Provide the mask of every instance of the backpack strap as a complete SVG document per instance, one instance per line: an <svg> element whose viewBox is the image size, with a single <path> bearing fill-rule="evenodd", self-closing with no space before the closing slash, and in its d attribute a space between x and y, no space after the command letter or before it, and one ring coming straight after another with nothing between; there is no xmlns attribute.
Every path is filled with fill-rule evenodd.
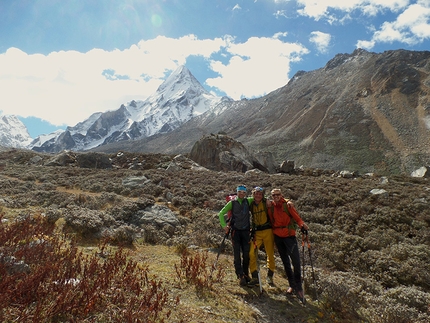
<svg viewBox="0 0 430 323"><path fill-rule="evenodd" d="M288 209L288 205L286 204L290 201L288 199L284 201L283 204L283 209L286 214L292 219L292 218Z"/></svg>
<svg viewBox="0 0 430 323"><path fill-rule="evenodd" d="M256 227L254 223L252 223L253 230L256 231L264 230L273 228L272 227L272 225L271 221L266 204L266 198L263 198L261 202L263 206L265 214L266 214L266 222L263 224L257 226ZM254 207L258 206L257 205L254 200L250 206L251 213L254 217Z"/></svg>

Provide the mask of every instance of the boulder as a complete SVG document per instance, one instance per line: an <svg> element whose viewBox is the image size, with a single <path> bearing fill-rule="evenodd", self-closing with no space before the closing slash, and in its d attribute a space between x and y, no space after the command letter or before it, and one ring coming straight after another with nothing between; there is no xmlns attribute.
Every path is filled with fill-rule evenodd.
<svg viewBox="0 0 430 323"><path fill-rule="evenodd" d="M133 177L128 177L123 179L122 181L122 185L126 187L128 187L132 189L138 188L142 188L146 186L146 184L150 183L152 181L150 180L144 176L131 176Z"/></svg>
<svg viewBox="0 0 430 323"><path fill-rule="evenodd" d="M104 169L108 169L112 168L112 164L111 161L107 155L103 153L91 152L88 153L76 154L76 160L79 167L84 168Z"/></svg>
<svg viewBox="0 0 430 323"><path fill-rule="evenodd" d="M241 143L226 135L217 134L219 135L210 134L201 138L200 140L195 143L188 157L200 165L211 170L220 171L230 171L245 172L251 169L258 169L268 173L268 169L260 163L256 157L250 153L246 147Z"/></svg>
<svg viewBox="0 0 430 323"><path fill-rule="evenodd" d="M136 215L138 219L140 225L149 224L154 225L161 229L167 225L175 228L181 225L176 214L167 207L160 205L147 206L144 210L139 210Z"/></svg>
<svg viewBox="0 0 430 323"><path fill-rule="evenodd" d="M53 157L45 163L45 166L65 166L76 163L76 159L75 154L69 151L65 151L63 152L58 154Z"/></svg>
<svg viewBox="0 0 430 323"><path fill-rule="evenodd" d="M268 169L269 173L276 173L277 171L276 166L278 165L277 164L273 155L272 152L270 152L264 151L266 152L260 151L256 151L255 154L254 154L260 164L261 164L266 168Z"/></svg>
<svg viewBox="0 0 430 323"><path fill-rule="evenodd" d="M282 173L286 173L290 174L294 172L295 168L295 162L290 160L288 160L283 162L282 162L280 166L280 172Z"/></svg>
<svg viewBox="0 0 430 323"><path fill-rule="evenodd" d="M413 177L419 177L423 178L426 177L430 177L430 170L429 172L430 166L424 166L412 172L411 175Z"/></svg>
<svg viewBox="0 0 430 323"><path fill-rule="evenodd" d="M388 192L386 190L382 189L373 189L369 192L373 195L379 195L387 197L388 196Z"/></svg>
<svg viewBox="0 0 430 323"><path fill-rule="evenodd" d="M39 165L43 162L43 158L40 156L35 156L31 158L29 162L31 163L29 164L35 164Z"/></svg>
<svg viewBox="0 0 430 323"><path fill-rule="evenodd" d="M345 178L353 178L354 176L355 175L351 172L347 170L344 170L340 172L340 177Z"/></svg>

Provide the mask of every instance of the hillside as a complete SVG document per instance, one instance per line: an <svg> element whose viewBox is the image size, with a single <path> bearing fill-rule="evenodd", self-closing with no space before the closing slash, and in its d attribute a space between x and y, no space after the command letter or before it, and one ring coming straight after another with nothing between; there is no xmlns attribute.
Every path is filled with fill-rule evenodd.
<svg viewBox="0 0 430 323"><path fill-rule="evenodd" d="M430 274L428 270L430 255L430 185L427 179L396 175L386 177L368 176L345 178L332 173L306 169L300 175L270 174L254 171L244 173L203 170L184 162L172 166L173 156L160 154L118 153L107 155L91 153L64 153L56 156L28 151L3 149L0 153L0 181L2 189L0 195L1 233L16 220L40 216L54 224L61 236L76 239L78 248L86 254L97 253L102 264L110 260L118 245L125 245L130 255L143 269L150 279L160 282L167 294L165 308L159 318L167 314L167 307L172 311L169 322L429 322ZM216 215L225 203L225 194L231 193L239 182L249 187L264 186L267 192L276 187L293 200L299 212L310 228L312 267L306 250L305 283L307 303L304 307L298 300L285 294L287 285L278 255L274 288L264 284L265 293L260 298L256 288L240 287L234 276L230 243L217 262L217 270L223 269L219 279L209 278L208 271L214 262L223 234ZM38 245L35 240L5 241L2 235L0 270L3 274L8 262L5 255L10 251L17 261L29 262L28 276L36 269L41 258L33 264L30 259L21 259L18 249ZM103 293L97 293L86 313L75 308L82 316L78 322L92 322L103 316L103 312L94 312ZM113 302L105 306L106 315L115 313L117 317L105 318L105 322L125 322L126 308L116 308ZM7 307L0 305L0 316L15 320L21 304L17 301ZM199 263L201 267L184 264L184 253ZM113 244L104 251L97 249L104 238ZM39 301L21 311L30 317ZM190 275L197 272L202 274L203 282L191 279ZM4 284L8 274L0 277L0 286L12 293ZM50 282L39 277L39 291ZM78 284L69 287L71 292L79 294ZM130 285L130 280L123 279L123 289ZM260 266L264 265L264 253L260 252ZM50 246L55 239L43 236ZM62 290L50 290L54 296ZM263 267L261 276L265 279L266 271ZM7 246L21 246L15 249Z"/></svg>
<svg viewBox="0 0 430 323"><path fill-rule="evenodd" d="M307 72L299 72L283 87L258 99L235 101L220 113L211 111L191 120L172 132L143 139L99 147L97 150L111 153L121 150L136 152L153 152L173 154L189 152L196 141L206 134L219 132L227 134L255 151L272 152L279 163L287 159L295 160L296 164L314 168L357 171L362 173L373 172L380 174L409 174L414 170L429 163L430 157L430 124L429 120L430 52L418 52L402 50L389 51L378 54L359 49L350 54L338 54L321 69Z"/></svg>

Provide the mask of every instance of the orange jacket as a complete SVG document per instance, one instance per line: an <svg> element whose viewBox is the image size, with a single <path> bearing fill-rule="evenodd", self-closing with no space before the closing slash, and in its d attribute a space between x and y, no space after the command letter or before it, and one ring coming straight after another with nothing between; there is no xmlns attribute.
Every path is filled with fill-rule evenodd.
<svg viewBox="0 0 430 323"><path fill-rule="evenodd" d="M276 236L285 237L296 236L296 232L294 222L294 220L301 229L304 222L300 217L292 202L287 200L283 196L280 200L280 203L276 204L273 201L273 206L268 208L268 212L271 220L273 232ZM289 215L284 211L284 204L285 202Z"/></svg>

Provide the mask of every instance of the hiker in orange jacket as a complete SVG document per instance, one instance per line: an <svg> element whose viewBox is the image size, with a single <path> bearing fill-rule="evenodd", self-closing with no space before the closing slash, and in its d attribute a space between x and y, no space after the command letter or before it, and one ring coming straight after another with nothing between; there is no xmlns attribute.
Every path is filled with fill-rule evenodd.
<svg viewBox="0 0 430 323"><path fill-rule="evenodd" d="M296 223L300 229L308 230L308 227L300 217L292 202L283 197L280 189L275 188L271 192L273 200L273 206L268 208L268 212L271 220L275 243L281 258L290 286L287 291L288 295L294 292L301 301L304 302L304 298L300 266L300 257L298 245L296 237ZM292 271L291 264L294 266Z"/></svg>

